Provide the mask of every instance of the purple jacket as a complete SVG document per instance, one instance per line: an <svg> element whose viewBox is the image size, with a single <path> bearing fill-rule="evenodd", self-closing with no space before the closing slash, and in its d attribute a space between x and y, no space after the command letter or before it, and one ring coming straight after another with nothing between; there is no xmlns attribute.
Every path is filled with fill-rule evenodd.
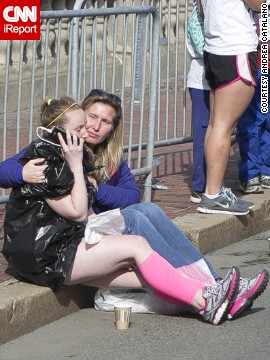
<svg viewBox="0 0 270 360"><path fill-rule="evenodd" d="M94 212L97 214L111 209L120 208L122 209L126 207L140 202L140 193L133 176L125 160L123 159L118 170L110 180L106 183L98 183L98 191L96 195L96 201L93 207ZM5 188L15 187L23 184L22 171L23 166L18 161L25 153L26 147L17 154L0 163L0 187Z"/></svg>

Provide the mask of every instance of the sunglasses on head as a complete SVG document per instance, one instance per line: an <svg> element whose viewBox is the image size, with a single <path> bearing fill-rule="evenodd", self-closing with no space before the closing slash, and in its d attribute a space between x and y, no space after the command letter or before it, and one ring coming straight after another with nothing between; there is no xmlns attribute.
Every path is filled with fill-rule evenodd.
<svg viewBox="0 0 270 360"><path fill-rule="evenodd" d="M84 101L87 98L91 97L98 96L102 97L107 98L111 101L118 105L121 105L121 99L120 97L116 95L105 91L100 89L94 89L85 97Z"/></svg>

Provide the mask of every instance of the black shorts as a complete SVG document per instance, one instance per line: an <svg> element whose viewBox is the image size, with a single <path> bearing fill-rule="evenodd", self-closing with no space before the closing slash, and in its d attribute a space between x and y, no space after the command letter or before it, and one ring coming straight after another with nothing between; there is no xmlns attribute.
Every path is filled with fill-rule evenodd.
<svg viewBox="0 0 270 360"><path fill-rule="evenodd" d="M205 76L208 83L211 89L214 90L224 87L240 79L256 87L257 73L257 52L251 52L246 54L234 55L217 55L209 53L204 50L204 56Z"/></svg>

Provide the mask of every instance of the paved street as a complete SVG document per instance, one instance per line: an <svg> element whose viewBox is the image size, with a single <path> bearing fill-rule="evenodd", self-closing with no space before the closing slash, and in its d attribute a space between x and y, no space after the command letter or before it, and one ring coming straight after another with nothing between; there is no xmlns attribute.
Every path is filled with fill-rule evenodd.
<svg viewBox="0 0 270 360"><path fill-rule="evenodd" d="M115 330L113 313L99 312L93 309L85 309L54 322L18 339L0 346L0 358L4 360L26 360L37 359L41 360L82 359L91 359L98 360L113 359L117 360L128 359L134 360L141 359L166 360L176 359L191 360L195 359L206 360L237 360L248 359L265 360L269 358L270 350L270 286L266 291L254 304L253 308L235 321L228 321L219 326L214 326L204 323L193 316L168 316L137 314L133 314L130 330ZM240 269L243 276L253 275L259 270L263 268L270 270L269 244L270 230L253 237L231 245L206 256L223 276L231 265L237 265Z"/></svg>

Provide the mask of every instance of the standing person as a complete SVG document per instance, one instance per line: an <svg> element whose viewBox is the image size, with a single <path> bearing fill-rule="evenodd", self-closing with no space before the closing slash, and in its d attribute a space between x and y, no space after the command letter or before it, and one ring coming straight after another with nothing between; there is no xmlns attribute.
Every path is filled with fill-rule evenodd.
<svg viewBox="0 0 270 360"><path fill-rule="evenodd" d="M126 207L120 211L125 221L125 228L122 234L137 235L143 236L148 241L149 245L172 265L184 274L196 274L198 279L203 279L201 265L206 265L216 282L222 278L216 273L211 265L164 213L157 205L150 203L141 203ZM122 121L121 116L117 117L121 112L121 102L119 98L112 94L107 93L99 89L94 89L87 95L82 104L87 116L87 121L86 125L88 134L84 137L92 152L101 156L103 160L96 159L98 164L107 164L106 170L108 174L113 160L109 155L117 151L106 151L108 144L114 149L120 149L120 134L114 135L122 126L118 123ZM228 312L228 317L233 319L249 306L265 289L268 279L268 274L265 270L251 278L240 278L237 295ZM124 207L119 201L125 194L126 189L131 190L130 182L127 187L121 173L111 179L119 179L114 186L110 184L110 179L107 184L97 180L97 195L102 186L104 194L108 193L108 203L106 203L106 196L101 196L102 208L97 200L93 207L99 214L104 208L113 210L112 194L118 199L118 206ZM34 165L33 161L41 163L45 159L29 160L30 170L25 172L26 164L22 167L15 159L19 157L18 153L14 158L0 164L0 171L5 164L6 184L13 178L8 174L15 174L21 171L28 174L29 179L38 179L30 182L44 183L44 165ZM102 168L95 173L96 179L103 179L104 169ZM123 162L122 153L119 152L120 165ZM13 186L22 186L17 182L13 179ZM39 166L43 170L39 176ZM132 179L130 172L128 178ZM118 195L121 191L123 196ZM2 173L2 180L5 174Z"/></svg>
<svg viewBox="0 0 270 360"><path fill-rule="evenodd" d="M205 140L205 155L207 171L206 189L197 211L204 213L217 213L239 215L246 215L250 210L248 205L242 202L241 204L222 187L225 172L230 152L232 132L238 120L251 101L256 84L257 68L256 62L258 38L248 6L259 10L263 0L229 0L225 2L221 0L199 0L204 16L205 45L204 52L204 59L206 78L211 89L210 100L210 117Z"/></svg>
<svg viewBox="0 0 270 360"><path fill-rule="evenodd" d="M205 190L206 178L206 168L204 152L204 143L209 117L209 102L210 88L205 78L205 74L203 60L204 36L199 13L197 0L193 0L193 10L188 22L188 28L186 42L187 49L191 60L190 67L187 78L187 87L188 87L192 105L191 112L193 139L193 154L192 177L192 190L190 198L190 201L194 203L200 203L202 194Z"/></svg>
<svg viewBox="0 0 270 360"><path fill-rule="evenodd" d="M208 286L203 282L189 279L181 274L163 258L152 249L144 238L131 235L121 236L103 236L99 242L89 246L85 241L83 234L95 192L95 187L89 180L90 176L86 171L85 162L91 160L84 152L84 142L86 118L84 112L72 98L64 97L59 100L55 99L43 103L41 109L41 124L48 133L56 127L61 126L66 132L66 142L61 134L57 134L60 145L54 144L46 138L39 141L33 141L20 161L26 162L33 158L44 158L47 167L44 171L43 183L34 184L29 183L13 188L7 205L4 226L4 242L3 253L6 258L16 269L23 278L40 285L58 289L63 285L83 284L106 287L145 288L164 300L170 302L186 304L193 308L205 321L217 325L224 319L237 291L239 283L239 269L232 267L225 278L214 285Z"/></svg>
<svg viewBox="0 0 270 360"><path fill-rule="evenodd" d="M267 98L268 108L268 112L265 113L261 111L262 107L262 93L261 89L262 81L262 76L267 77L269 87L270 56L269 49L270 41L268 40L268 74L262 74L261 67L261 35L260 37L258 48L257 67L258 65L258 75L257 84L254 95L248 107L240 119L237 125L237 130L236 139L238 143L241 159L238 165L240 184L240 189L242 192L247 194L252 193L263 193L265 188L270 188L270 114L269 109L270 105L269 100L269 92ZM261 14L254 12L254 16L258 35L260 35ZM268 16L268 39L270 39L270 28L269 13Z"/></svg>

